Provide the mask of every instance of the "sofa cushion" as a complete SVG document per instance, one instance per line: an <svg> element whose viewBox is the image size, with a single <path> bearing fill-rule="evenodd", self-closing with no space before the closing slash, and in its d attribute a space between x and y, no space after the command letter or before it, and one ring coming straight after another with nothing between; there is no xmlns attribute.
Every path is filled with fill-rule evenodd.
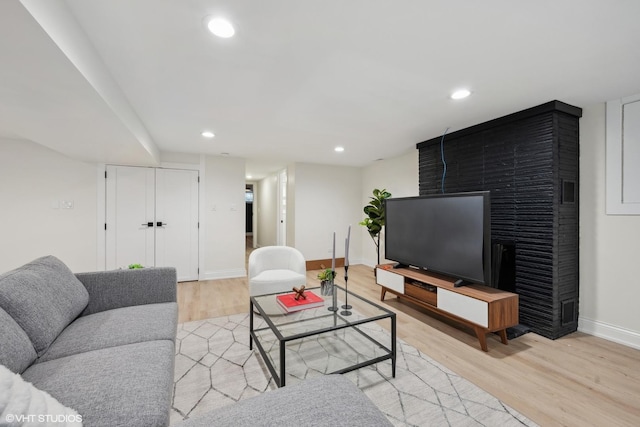
<svg viewBox="0 0 640 427"><path fill-rule="evenodd" d="M0 306L16 321L29 337L38 355L42 355L64 328L79 315L88 303L88 292L82 284L68 268L64 263L52 256L46 256L33 261L0 276Z"/></svg>
<svg viewBox="0 0 640 427"><path fill-rule="evenodd" d="M12 317L0 308L0 332L2 330L0 346L0 365L4 365L14 373L21 373L30 365L34 362L37 356L34 348L29 338L22 328L18 325Z"/></svg>
<svg viewBox="0 0 640 427"><path fill-rule="evenodd" d="M178 311L176 303L163 303L161 304L150 304L109 310L86 316L80 317L70 324L51 345L45 354L38 359L37 363L84 352L133 343L157 340L169 340L175 342Z"/></svg>
<svg viewBox="0 0 640 427"><path fill-rule="evenodd" d="M62 427L66 426L82 427L82 417L72 409L64 406L47 393L38 389L31 384L23 380L20 375L13 373L5 367L0 365L0 426L27 425L53 425ZM29 417L30 422L17 422L16 417ZM52 422L47 422L45 416L52 416Z"/></svg>
<svg viewBox="0 0 640 427"><path fill-rule="evenodd" d="M340 425L358 427L393 426L368 397L349 380L341 375L328 375L305 380L298 385L285 387L254 397L242 400L235 404L223 407L195 417L176 425L180 427L207 427L215 425L216 427L307 426L335 426Z"/></svg>
<svg viewBox="0 0 640 427"><path fill-rule="evenodd" d="M33 365L22 374L23 378L38 388L47 392L64 405L74 408L82 417L85 425L96 426L168 426L173 382L174 342L167 340L160 340L126 345L82 353Z"/></svg>

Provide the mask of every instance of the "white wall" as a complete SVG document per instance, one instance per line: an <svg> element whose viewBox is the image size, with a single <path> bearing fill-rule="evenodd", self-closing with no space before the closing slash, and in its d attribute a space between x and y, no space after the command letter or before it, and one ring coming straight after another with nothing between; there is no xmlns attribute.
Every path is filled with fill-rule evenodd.
<svg viewBox="0 0 640 427"><path fill-rule="evenodd" d="M180 164L189 165L199 165L201 156L199 154L187 153L165 152L160 152L160 158L161 166L170 165Z"/></svg>
<svg viewBox="0 0 640 427"><path fill-rule="evenodd" d="M391 193L393 197L407 197L419 195L418 166L418 150L414 149L404 155L389 159L378 161L363 169L362 178L362 190L360 211L361 221L365 216L363 209L370 201L373 189L385 189ZM364 226L358 226L363 243L362 250L363 264L374 266L377 262L375 245ZM384 262L384 230L381 239L381 262Z"/></svg>
<svg viewBox="0 0 640 427"><path fill-rule="evenodd" d="M40 145L26 141L0 139L0 272L4 272L44 255L55 255L76 272L97 270L97 166L71 159ZM62 209L63 201L73 201L73 209Z"/></svg>
<svg viewBox="0 0 640 427"><path fill-rule="evenodd" d="M206 156L205 160L204 199L200 201L204 206L204 218L201 218L201 226L205 226L204 235L204 266L201 266L201 278L210 279L246 276L245 258L245 159L226 157Z"/></svg>
<svg viewBox="0 0 640 427"><path fill-rule="evenodd" d="M295 247L302 252L306 260L331 259L333 232L336 231L336 258L344 257L345 249L345 242L348 226L351 225L350 260L351 265L361 263L361 235L357 232L360 220L361 182L361 168L301 163L295 163Z"/></svg>
<svg viewBox="0 0 640 427"><path fill-rule="evenodd" d="M605 103L583 107L583 116L580 121L580 279L579 330L629 345L640 348L640 316L638 312L638 301L640 301L640 283L638 279L638 268L640 248L640 216L605 215Z"/></svg>
<svg viewBox="0 0 640 427"><path fill-rule="evenodd" d="M276 173L259 181L258 185L257 204L258 226L257 247L269 246L277 245L277 198L278 178Z"/></svg>

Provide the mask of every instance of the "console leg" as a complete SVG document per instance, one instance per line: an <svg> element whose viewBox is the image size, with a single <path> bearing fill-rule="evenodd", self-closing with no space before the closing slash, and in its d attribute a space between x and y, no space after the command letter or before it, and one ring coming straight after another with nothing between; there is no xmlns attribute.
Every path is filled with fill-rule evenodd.
<svg viewBox="0 0 640 427"><path fill-rule="evenodd" d="M508 342L506 329L503 329L499 331L499 335L503 344L508 345Z"/></svg>
<svg viewBox="0 0 640 427"><path fill-rule="evenodd" d="M383 301L385 297L386 291L387 290L383 287L381 287L381 293L380 300Z"/></svg>
<svg viewBox="0 0 640 427"><path fill-rule="evenodd" d="M479 340L481 348L483 351L488 352L488 350L486 338L486 334L484 330L480 328L474 328L476 334Z"/></svg>

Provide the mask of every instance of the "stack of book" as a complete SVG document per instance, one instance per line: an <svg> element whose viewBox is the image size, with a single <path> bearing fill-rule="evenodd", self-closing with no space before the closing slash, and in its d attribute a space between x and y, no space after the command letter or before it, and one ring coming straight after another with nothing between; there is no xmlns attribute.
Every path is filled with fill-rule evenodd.
<svg viewBox="0 0 640 427"><path fill-rule="evenodd" d="M324 304L324 299L309 291L305 291L304 294L306 298L295 299L296 293L284 294L276 296L276 299L279 305L288 313L310 308L322 307Z"/></svg>

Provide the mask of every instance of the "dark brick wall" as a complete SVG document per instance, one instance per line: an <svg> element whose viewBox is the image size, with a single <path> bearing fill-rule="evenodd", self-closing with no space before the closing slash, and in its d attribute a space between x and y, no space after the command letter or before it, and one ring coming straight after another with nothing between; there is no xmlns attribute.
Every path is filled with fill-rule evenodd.
<svg viewBox="0 0 640 427"><path fill-rule="evenodd" d="M581 109L556 101L543 105L446 135L444 141L444 153L447 169L444 185L445 193L485 190L491 190L492 218L492 239L515 241L516 284L515 288L520 297L520 323L528 326L536 333L554 339L577 330L578 284L578 125ZM441 194L443 168L440 145L441 137L419 143L419 195ZM575 197L573 202L561 201L563 188L574 189L566 198Z"/></svg>

